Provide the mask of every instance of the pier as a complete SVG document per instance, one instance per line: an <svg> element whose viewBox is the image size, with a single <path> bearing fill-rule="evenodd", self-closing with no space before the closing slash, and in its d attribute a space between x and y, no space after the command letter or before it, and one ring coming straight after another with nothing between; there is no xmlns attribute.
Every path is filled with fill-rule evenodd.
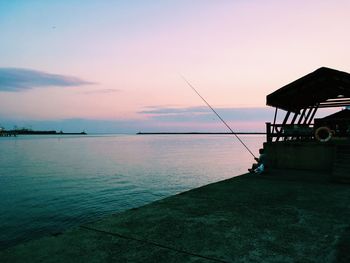
<svg viewBox="0 0 350 263"><path fill-rule="evenodd" d="M13 137L11 136L16 137L17 135L18 134L14 131L10 131L0 130L0 137Z"/></svg>
<svg viewBox="0 0 350 263"><path fill-rule="evenodd" d="M289 170L274 170L263 176L247 174L202 187L157 201L148 205L109 216L99 221L77 227L64 233L48 233L47 237L32 241L0 252L0 262L7 262L186 262L350 262L350 206L350 185L329 182L330 173Z"/></svg>
<svg viewBox="0 0 350 263"><path fill-rule="evenodd" d="M81 132L61 132L63 131L58 132L53 130L47 131L40 131L25 129L12 130L8 130L0 129L0 137L11 137L11 136L15 137L18 135L87 135L87 133L85 131Z"/></svg>

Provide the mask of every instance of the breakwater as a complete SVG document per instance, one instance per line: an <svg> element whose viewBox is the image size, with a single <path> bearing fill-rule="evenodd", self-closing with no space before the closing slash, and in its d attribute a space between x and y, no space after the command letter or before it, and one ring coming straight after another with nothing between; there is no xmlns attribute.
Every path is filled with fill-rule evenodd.
<svg viewBox="0 0 350 263"><path fill-rule="evenodd" d="M16 137L18 135L87 135L87 133L83 131L83 132L76 133L72 132L69 133L60 131L61 132L58 132L54 130L47 131L43 130L38 130L40 131L33 130L21 129L19 130L1 130L0 132L0 136L3 137L10 137L12 136Z"/></svg>

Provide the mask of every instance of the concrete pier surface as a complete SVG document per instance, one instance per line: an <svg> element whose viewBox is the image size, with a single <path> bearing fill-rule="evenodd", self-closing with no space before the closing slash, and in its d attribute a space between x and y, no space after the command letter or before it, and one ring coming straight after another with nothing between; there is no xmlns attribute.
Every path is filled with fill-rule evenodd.
<svg viewBox="0 0 350 263"><path fill-rule="evenodd" d="M350 184L331 183L327 174L305 171L277 170L263 176L247 174L182 193L144 206L107 217L100 221L75 228L60 235L47 237L29 242L0 252L0 262L173 262L350 262Z"/></svg>

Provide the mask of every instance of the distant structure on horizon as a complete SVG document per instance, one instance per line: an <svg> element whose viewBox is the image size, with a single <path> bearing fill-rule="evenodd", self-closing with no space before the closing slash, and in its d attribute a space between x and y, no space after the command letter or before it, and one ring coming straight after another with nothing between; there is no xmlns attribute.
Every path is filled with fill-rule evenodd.
<svg viewBox="0 0 350 263"><path fill-rule="evenodd" d="M4 128L0 128L0 137L9 137L13 136L15 137L18 135L84 135L88 134L84 131L79 133L67 133L62 131L58 132L54 130L45 131L43 130L37 131L39 130L35 130L24 128L20 129L6 130Z"/></svg>

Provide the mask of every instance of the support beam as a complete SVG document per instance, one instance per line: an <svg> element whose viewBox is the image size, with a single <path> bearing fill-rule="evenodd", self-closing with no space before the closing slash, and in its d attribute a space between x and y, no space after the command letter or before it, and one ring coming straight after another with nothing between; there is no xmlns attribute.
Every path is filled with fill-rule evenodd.
<svg viewBox="0 0 350 263"><path fill-rule="evenodd" d="M271 135L271 124L270 122L266 122L266 134L267 142L272 142L272 138L273 138ZM273 131L272 132L273 134Z"/></svg>
<svg viewBox="0 0 350 263"><path fill-rule="evenodd" d="M307 125L310 125L318 109L318 106L320 105L316 105L311 115L309 121L308 119Z"/></svg>
<svg viewBox="0 0 350 263"><path fill-rule="evenodd" d="M304 108L302 112L298 121L298 125L301 124L302 121L305 116L306 108Z"/></svg>
<svg viewBox="0 0 350 263"><path fill-rule="evenodd" d="M295 120L296 120L298 115L300 115L298 113L294 113L294 115L290 124L294 124Z"/></svg>
<svg viewBox="0 0 350 263"><path fill-rule="evenodd" d="M277 130L275 126L276 122L278 108L276 106L275 111L273 123L273 127L272 132L273 134L275 130L277 133Z"/></svg>
<svg viewBox="0 0 350 263"><path fill-rule="evenodd" d="M314 108L308 108L307 111L307 113L304 120L303 124L307 124L307 122L313 109Z"/></svg>
<svg viewBox="0 0 350 263"><path fill-rule="evenodd" d="M297 118L297 117L299 114L295 112L290 124L293 125L295 122ZM288 137L284 137L283 139L284 141L287 140ZM293 139L293 137L289 137L292 139Z"/></svg>
<svg viewBox="0 0 350 263"><path fill-rule="evenodd" d="M288 111L286 114L282 124L282 127L279 133L278 134L278 135L275 141L279 141L279 140L281 136L280 136L283 130L283 126L285 126L285 124L286 124L291 113L291 111Z"/></svg>

